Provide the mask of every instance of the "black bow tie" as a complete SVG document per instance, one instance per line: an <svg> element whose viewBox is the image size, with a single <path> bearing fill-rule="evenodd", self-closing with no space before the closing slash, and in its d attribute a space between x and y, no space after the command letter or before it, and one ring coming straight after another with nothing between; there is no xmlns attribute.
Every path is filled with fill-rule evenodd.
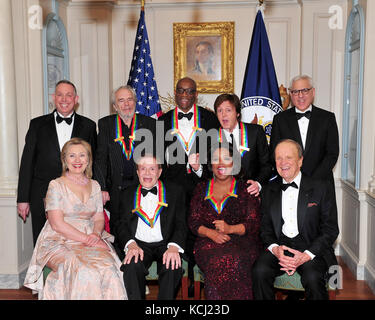
<svg viewBox="0 0 375 320"><path fill-rule="evenodd" d="M297 113L296 111L296 114L297 120L301 119L303 117L307 117L305 118L310 119L311 115L311 111L307 111L304 113Z"/></svg>
<svg viewBox="0 0 375 320"><path fill-rule="evenodd" d="M70 117L66 118L61 117L57 112L56 121L59 125L62 121L64 121L69 125L71 125L73 119L74 113L73 113Z"/></svg>
<svg viewBox="0 0 375 320"><path fill-rule="evenodd" d="M281 189L284 191L287 190L288 187L293 187L297 189L298 189L298 188L297 184L293 181L293 182L285 184L284 183L281 185Z"/></svg>
<svg viewBox="0 0 375 320"><path fill-rule="evenodd" d="M178 120L180 120L185 117L189 120L192 118L193 114L193 112L190 112L186 114L181 112L179 112L178 115Z"/></svg>
<svg viewBox="0 0 375 320"><path fill-rule="evenodd" d="M153 188L149 189L141 188L141 192L144 197L150 192L154 194L155 195L157 195L157 188L155 185Z"/></svg>

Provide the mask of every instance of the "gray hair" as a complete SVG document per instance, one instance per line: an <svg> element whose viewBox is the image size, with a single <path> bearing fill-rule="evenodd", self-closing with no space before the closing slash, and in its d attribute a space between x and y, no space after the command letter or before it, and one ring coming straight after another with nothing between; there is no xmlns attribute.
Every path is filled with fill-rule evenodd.
<svg viewBox="0 0 375 320"><path fill-rule="evenodd" d="M136 92L132 86L128 85L123 85L119 87L116 90L112 91L111 96L111 104L114 105L115 105L116 101L116 96L117 92L123 89L125 89L131 92L132 95L135 102L136 104L137 102L137 96Z"/></svg>
<svg viewBox="0 0 375 320"><path fill-rule="evenodd" d="M308 80L309 82L310 87L314 88L314 85L313 80L310 76L306 75L298 75L296 76L291 79L289 88L290 90L293 86L293 83L299 80Z"/></svg>

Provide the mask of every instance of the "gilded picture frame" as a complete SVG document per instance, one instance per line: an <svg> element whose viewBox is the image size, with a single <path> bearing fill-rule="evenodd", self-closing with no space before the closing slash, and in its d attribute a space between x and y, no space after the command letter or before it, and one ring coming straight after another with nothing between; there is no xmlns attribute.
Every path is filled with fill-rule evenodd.
<svg viewBox="0 0 375 320"><path fill-rule="evenodd" d="M186 76L193 78L197 84L198 93L230 93L234 91L234 22L209 22L207 23L173 23L174 47L174 85L176 85L177 81Z"/></svg>

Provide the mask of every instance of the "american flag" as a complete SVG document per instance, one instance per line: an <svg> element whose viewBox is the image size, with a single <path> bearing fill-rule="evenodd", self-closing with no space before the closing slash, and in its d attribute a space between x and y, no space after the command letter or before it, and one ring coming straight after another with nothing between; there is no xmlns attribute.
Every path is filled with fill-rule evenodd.
<svg viewBox="0 0 375 320"><path fill-rule="evenodd" d="M128 85L131 85L135 90L137 94L137 100L136 112L144 115L158 117L162 113L160 105L156 82L154 76L154 72L151 58L149 42L144 16L144 9L142 7L137 29L131 69L129 74Z"/></svg>

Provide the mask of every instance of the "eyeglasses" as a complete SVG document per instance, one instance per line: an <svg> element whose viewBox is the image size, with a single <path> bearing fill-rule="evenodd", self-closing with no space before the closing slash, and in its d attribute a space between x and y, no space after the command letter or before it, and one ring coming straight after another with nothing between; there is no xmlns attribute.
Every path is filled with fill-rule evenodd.
<svg viewBox="0 0 375 320"><path fill-rule="evenodd" d="M302 95L307 95L312 88L312 87L310 88L306 88L298 90L293 90L289 89L290 93L295 96L300 95L298 94L302 93Z"/></svg>
<svg viewBox="0 0 375 320"><path fill-rule="evenodd" d="M188 95L192 95L196 93L196 89L188 88L187 89L181 88L177 88L176 91L177 94L182 94L186 93Z"/></svg>

